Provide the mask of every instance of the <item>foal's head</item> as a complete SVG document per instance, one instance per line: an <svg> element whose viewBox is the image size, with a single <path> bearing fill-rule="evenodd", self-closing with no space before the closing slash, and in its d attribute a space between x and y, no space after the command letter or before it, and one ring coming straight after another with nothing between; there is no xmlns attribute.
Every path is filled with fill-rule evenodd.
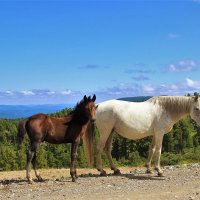
<svg viewBox="0 0 200 200"><path fill-rule="evenodd" d="M82 123L86 123L90 120L91 121L95 121L96 115L96 108L95 103L94 103L96 99L96 95L93 95L92 99L90 96L88 97L85 95L81 101L81 102L77 104L73 113L74 113L74 120L76 120Z"/></svg>
<svg viewBox="0 0 200 200"><path fill-rule="evenodd" d="M192 119L196 121L198 124L199 126L200 124L200 98L197 96L193 97L192 97L194 101L192 106L190 115Z"/></svg>

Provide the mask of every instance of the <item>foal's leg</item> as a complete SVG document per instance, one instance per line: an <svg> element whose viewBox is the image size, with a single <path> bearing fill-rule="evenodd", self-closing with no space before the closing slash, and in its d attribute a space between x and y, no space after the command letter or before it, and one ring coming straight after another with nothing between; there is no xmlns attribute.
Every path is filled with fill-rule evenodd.
<svg viewBox="0 0 200 200"><path fill-rule="evenodd" d="M110 164L111 170L114 170L114 174L119 175L121 174L120 170L116 168L116 166L114 165L111 153L112 148L112 144L114 132L112 132L106 142L105 149L104 149L106 153Z"/></svg>
<svg viewBox="0 0 200 200"><path fill-rule="evenodd" d="M33 143L32 145L31 143L31 146L27 153L27 160L26 171L26 175L28 182L28 183L32 183L33 182L30 174L31 168L31 163L37 148L37 143Z"/></svg>
<svg viewBox="0 0 200 200"><path fill-rule="evenodd" d="M160 160L162 145L163 138L163 134L158 134L155 138L155 145L156 147L155 152L157 157L157 161L155 166L155 170L158 172L158 176L163 176L163 171L161 169L160 164Z"/></svg>
<svg viewBox="0 0 200 200"><path fill-rule="evenodd" d="M152 173L151 166L152 159L155 152L155 148L156 150L155 145L155 136L153 136L151 144L149 148L148 158L146 163L146 167L147 167L146 173Z"/></svg>
<svg viewBox="0 0 200 200"><path fill-rule="evenodd" d="M39 143L38 143L36 144L35 145L35 151L34 155L32 159L32 162L33 168L35 172L35 176L37 177L38 181L43 181L43 180L39 172L36 167L37 152L38 146L39 148Z"/></svg>
<svg viewBox="0 0 200 200"><path fill-rule="evenodd" d="M28 181L28 183L32 183L33 182L31 176L30 177L31 165L31 161L34 155L34 152L33 152L29 149L27 153L27 158L26 173L26 177Z"/></svg>
<svg viewBox="0 0 200 200"><path fill-rule="evenodd" d="M72 181L75 182L77 177L77 171L76 173L75 163L77 155L77 149L80 139L78 141L72 142L71 149L71 163L70 170L70 174L72 178Z"/></svg>

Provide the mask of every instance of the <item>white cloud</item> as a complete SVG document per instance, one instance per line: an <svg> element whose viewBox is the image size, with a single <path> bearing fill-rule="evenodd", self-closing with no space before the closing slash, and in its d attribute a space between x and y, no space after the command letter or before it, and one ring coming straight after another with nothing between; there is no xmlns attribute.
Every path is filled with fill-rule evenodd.
<svg viewBox="0 0 200 200"><path fill-rule="evenodd" d="M189 78L186 78L185 81L167 84L168 83L156 84L158 85L148 84L136 84L134 83L120 84L116 86L99 91L95 92L97 95L97 99L98 101L110 99L115 99L124 97L139 96L146 96L171 95L184 95L188 93L192 94L196 91L199 91L200 87L200 81L195 81Z"/></svg>
<svg viewBox="0 0 200 200"><path fill-rule="evenodd" d="M174 64L170 64L168 67L168 69L171 73L172 72L176 71L176 66Z"/></svg>
<svg viewBox="0 0 200 200"><path fill-rule="evenodd" d="M32 96L36 94L32 91L21 91L21 93L25 96Z"/></svg>
<svg viewBox="0 0 200 200"><path fill-rule="evenodd" d="M40 90L26 90L18 92L19 91L12 91L8 90L3 92L0 91L0 104L58 104L75 103L81 100L84 95L89 95L96 94L97 98L97 102L101 102L105 100L122 98L122 97L145 96L171 95L184 95L188 93L192 94L197 91L198 93L200 90L200 81L189 78L185 78L185 80L180 82L167 83L157 84L143 84L142 82L138 83L133 82L129 83L121 83L112 87L101 89L94 91L73 91L69 89L62 91Z"/></svg>
<svg viewBox="0 0 200 200"><path fill-rule="evenodd" d="M149 93L151 93L155 91L155 88L153 86L149 85L144 85L143 87L143 91Z"/></svg>
<svg viewBox="0 0 200 200"><path fill-rule="evenodd" d="M55 91L47 91L47 94L50 95L54 95L55 93Z"/></svg>
<svg viewBox="0 0 200 200"><path fill-rule="evenodd" d="M186 83L188 87L195 89L200 89L200 81L195 81L189 78L186 78Z"/></svg>
<svg viewBox="0 0 200 200"><path fill-rule="evenodd" d="M59 92L63 95L67 95L65 96L72 94L72 91L70 90L66 90Z"/></svg>
<svg viewBox="0 0 200 200"><path fill-rule="evenodd" d="M186 78L187 85L190 87L193 87L194 85L194 81L188 78Z"/></svg>
<svg viewBox="0 0 200 200"><path fill-rule="evenodd" d="M169 65L165 67L165 71L170 72L184 72L193 71L198 67L198 63L196 61L192 60L182 60L175 64L169 64Z"/></svg>
<svg viewBox="0 0 200 200"><path fill-rule="evenodd" d="M6 93L6 95L13 95L14 93L12 91L8 90L4 93Z"/></svg>
<svg viewBox="0 0 200 200"><path fill-rule="evenodd" d="M33 90L13 91L0 91L0 104L13 104L17 105L38 104L73 104L81 100L86 93L86 95L90 95L93 93L87 93L79 91L73 91L69 89L68 90L60 91L54 91L47 89L33 89Z"/></svg>
<svg viewBox="0 0 200 200"><path fill-rule="evenodd" d="M169 87L173 90L178 90L179 89L178 85L173 84Z"/></svg>

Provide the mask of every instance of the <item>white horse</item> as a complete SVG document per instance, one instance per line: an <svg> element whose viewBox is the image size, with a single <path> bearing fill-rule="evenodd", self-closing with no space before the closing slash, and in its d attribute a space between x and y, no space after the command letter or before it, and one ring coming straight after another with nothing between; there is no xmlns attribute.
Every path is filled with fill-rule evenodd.
<svg viewBox="0 0 200 200"><path fill-rule="evenodd" d="M151 145L149 148L149 153L148 158L146 164L147 169L147 173L151 173L151 163L154 153L157 157L155 169L158 173L158 177L163 175L160 165L160 160L162 144L164 134L169 132L173 127L174 124L184 117L188 115L193 119L200 125L200 100L197 96L193 97L173 96L160 96L158 97L154 97L144 102L130 102L118 100L111 100L100 103L96 111L96 126L99 132L100 137L97 143L96 156L96 168L100 171L101 175L106 175L106 173L102 167L102 161L101 156L103 149L104 149L108 157L111 169L114 170L114 174L120 174L120 170L116 168L112 160L111 152L113 136L114 132L116 132L122 136L129 139L135 140L143 138L149 136L153 136ZM91 155L88 155L89 161L91 165L92 160Z"/></svg>

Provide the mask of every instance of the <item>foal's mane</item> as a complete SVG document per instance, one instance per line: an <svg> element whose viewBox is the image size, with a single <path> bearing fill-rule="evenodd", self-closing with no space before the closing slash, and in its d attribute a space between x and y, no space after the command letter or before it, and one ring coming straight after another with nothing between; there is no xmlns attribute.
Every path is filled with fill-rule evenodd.
<svg viewBox="0 0 200 200"><path fill-rule="evenodd" d="M77 120L75 121L83 122L87 121L88 117L88 114L85 109L86 102L85 102L83 98L80 102L78 102L73 110L73 111L70 112L70 115L72 115L72 120Z"/></svg>
<svg viewBox="0 0 200 200"><path fill-rule="evenodd" d="M163 108L168 112L169 112L174 115L175 115L183 113L189 113L191 109L191 106L194 101L192 97L180 96L156 96L158 97L153 97L146 101L153 103L153 104L157 104Z"/></svg>
<svg viewBox="0 0 200 200"><path fill-rule="evenodd" d="M83 98L81 101L77 103L74 109L74 111L78 110L79 109L85 105L85 102Z"/></svg>

